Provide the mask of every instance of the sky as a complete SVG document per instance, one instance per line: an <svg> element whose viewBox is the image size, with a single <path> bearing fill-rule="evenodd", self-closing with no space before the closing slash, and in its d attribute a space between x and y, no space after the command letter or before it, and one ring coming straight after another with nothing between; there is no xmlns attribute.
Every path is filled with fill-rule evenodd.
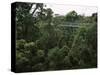
<svg viewBox="0 0 100 75"><path fill-rule="evenodd" d="M63 4L65 5L57 4L46 4L47 7L45 8L51 8L53 10L54 14L65 15L69 12L73 10L74 10L80 15L89 16L93 15L91 14L97 12L97 7L91 6L83 6L71 5L67 5Z"/></svg>

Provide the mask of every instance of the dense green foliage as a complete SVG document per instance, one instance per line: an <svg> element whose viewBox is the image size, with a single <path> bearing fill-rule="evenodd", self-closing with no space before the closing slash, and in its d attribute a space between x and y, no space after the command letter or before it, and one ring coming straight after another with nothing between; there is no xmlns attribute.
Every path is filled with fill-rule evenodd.
<svg viewBox="0 0 100 75"><path fill-rule="evenodd" d="M70 12L64 16L60 16L60 15L54 17L52 9L48 8L44 8L45 6L44 4L40 3L17 3L16 10L16 28L17 26L16 35L17 35L16 42L16 70L17 72L34 71L54 70L72 69L87 68L92 68L97 67L97 13L93 13L92 16L86 16L78 15L77 12L73 11ZM71 27L66 26L66 25L71 24ZM32 7L35 6L35 7L33 10ZM77 27L76 26L75 28L76 24L78 24ZM63 25L64 23L65 25L64 27Z"/></svg>

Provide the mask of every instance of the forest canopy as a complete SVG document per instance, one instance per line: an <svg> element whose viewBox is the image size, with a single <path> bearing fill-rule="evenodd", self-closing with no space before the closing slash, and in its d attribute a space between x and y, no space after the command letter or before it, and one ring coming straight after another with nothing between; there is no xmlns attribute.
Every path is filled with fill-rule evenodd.
<svg viewBox="0 0 100 75"><path fill-rule="evenodd" d="M91 68L96 68L97 66L97 13L94 13L90 16L79 15L75 10L70 11L70 12L65 15L54 14L52 8L46 8L45 9L46 5L42 3L18 3L20 2L16 3L16 37L16 70L17 72L34 71L39 71L58 70L72 69Z"/></svg>

